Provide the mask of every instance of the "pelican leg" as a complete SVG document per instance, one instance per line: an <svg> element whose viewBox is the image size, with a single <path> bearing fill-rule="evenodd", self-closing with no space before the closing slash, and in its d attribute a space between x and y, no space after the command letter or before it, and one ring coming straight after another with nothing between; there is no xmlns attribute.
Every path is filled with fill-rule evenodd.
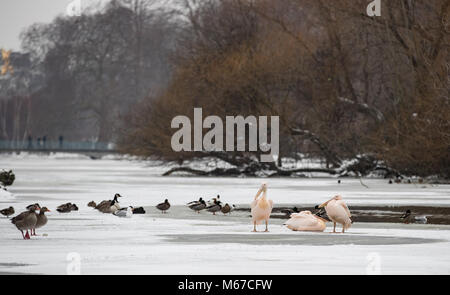
<svg viewBox="0 0 450 295"><path fill-rule="evenodd" d="M336 222L334 222L333 233L336 233Z"/></svg>
<svg viewBox="0 0 450 295"><path fill-rule="evenodd" d="M256 222L254 222L254 227L253 232L257 232L256 227Z"/></svg>
<svg viewBox="0 0 450 295"><path fill-rule="evenodd" d="M265 232L268 232L268 220L265 221L266 227Z"/></svg>
<svg viewBox="0 0 450 295"><path fill-rule="evenodd" d="M25 239L30 239L30 236L27 229L25 236Z"/></svg>
<svg viewBox="0 0 450 295"><path fill-rule="evenodd" d="M344 224L342 229L342 233L345 233L345 224Z"/></svg>
<svg viewBox="0 0 450 295"><path fill-rule="evenodd" d="M25 239L27 238L25 236L22 229L21 232L24 240Z"/></svg>

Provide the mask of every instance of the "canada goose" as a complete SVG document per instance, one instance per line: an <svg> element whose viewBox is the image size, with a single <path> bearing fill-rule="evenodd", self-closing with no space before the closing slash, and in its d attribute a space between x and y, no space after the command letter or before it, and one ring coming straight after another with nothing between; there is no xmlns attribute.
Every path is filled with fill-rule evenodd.
<svg viewBox="0 0 450 295"><path fill-rule="evenodd" d="M30 230L30 231L35 228L37 221L37 215L35 211L39 209L36 205L31 205L27 207L28 211L23 212L16 216L11 219L11 223L15 225L17 229L21 231L23 238L24 239L30 239L30 236L28 230ZM23 233L24 229L26 232L26 234Z"/></svg>
<svg viewBox="0 0 450 295"><path fill-rule="evenodd" d="M78 211L78 208L76 204L73 204L69 202L70 203L63 204L59 206L58 206L56 210L61 213L70 213L72 211Z"/></svg>
<svg viewBox="0 0 450 295"><path fill-rule="evenodd" d="M235 206L235 205L230 206L227 202L225 205L225 207L224 205L221 209L221 211L224 215L228 213L228 214L232 214L230 213L234 210Z"/></svg>
<svg viewBox="0 0 450 295"><path fill-rule="evenodd" d="M162 213L166 213L166 212L170 207L171 206L169 202L168 203L168 199L164 199L166 200L164 202L157 205L156 208L162 211Z"/></svg>
<svg viewBox="0 0 450 295"><path fill-rule="evenodd" d="M208 212L212 212L214 216L216 212L221 211L222 207L221 203L218 199L214 199L214 203L211 205L206 207L206 209Z"/></svg>
<svg viewBox="0 0 450 295"><path fill-rule="evenodd" d="M132 207L133 214L145 214L146 212L143 207L138 207L134 208Z"/></svg>
<svg viewBox="0 0 450 295"><path fill-rule="evenodd" d="M46 225L48 220L47 215L46 217L45 212L52 212L46 207L44 207L40 209L40 213L37 216L37 220L35 228L40 228ZM35 230L34 231L34 235L36 235Z"/></svg>
<svg viewBox="0 0 450 295"><path fill-rule="evenodd" d="M129 218L132 217L133 213L133 209L130 205L130 207L124 208L122 208L114 212L113 215L120 217L125 217Z"/></svg>
<svg viewBox="0 0 450 295"><path fill-rule="evenodd" d="M9 216L14 214L15 212L14 208L11 206L8 208L7 208L0 210L0 214L5 215L3 216L9 217Z"/></svg>
<svg viewBox="0 0 450 295"><path fill-rule="evenodd" d="M253 232L256 232L256 225L265 220L266 227L265 231L268 232L268 223L273 206L273 200L268 200L266 195L267 193L267 184L263 183L256 195L251 205L251 212L252 220L254 227ZM260 199L259 197L262 192L262 196Z"/></svg>
<svg viewBox="0 0 450 295"><path fill-rule="evenodd" d="M90 207L95 208L97 206L95 202L94 201L90 201L87 206Z"/></svg>
<svg viewBox="0 0 450 295"><path fill-rule="evenodd" d="M202 198L200 202L189 206L189 208L197 212L198 213L202 210L206 208L207 207L206 203Z"/></svg>
<svg viewBox="0 0 450 295"><path fill-rule="evenodd" d="M337 195L326 202L318 206L319 209L325 207L325 210L328 216L334 224L333 233L337 232L336 231L336 223L343 224L342 233L351 226L352 222L351 218L351 214L346 204L343 200L341 196Z"/></svg>
<svg viewBox="0 0 450 295"><path fill-rule="evenodd" d="M113 213L121 208L120 207L118 200L119 197L123 197L119 194L115 194L114 199L112 200L105 200L98 204L95 208L96 209L103 213Z"/></svg>
<svg viewBox="0 0 450 295"><path fill-rule="evenodd" d="M400 218L404 220L402 221L406 224L415 223L422 224L426 224L427 222L428 221L426 216L425 215L417 216L413 214L412 214L411 210L408 209Z"/></svg>

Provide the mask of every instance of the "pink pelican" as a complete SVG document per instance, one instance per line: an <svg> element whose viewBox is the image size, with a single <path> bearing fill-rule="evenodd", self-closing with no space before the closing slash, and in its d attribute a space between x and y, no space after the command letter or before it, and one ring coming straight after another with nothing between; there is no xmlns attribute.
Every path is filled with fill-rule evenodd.
<svg viewBox="0 0 450 295"><path fill-rule="evenodd" d="M252 220L254 227L253 232L256 232L256 225L261 223L264 219L266 226L265 232L268 232L268 222L273 206L273 201L267 199L266 195L267 191L267 184L263 183L256 195L253 202L251 204L251 210ZM262 195L259 199L259 197L262 192Z"/></svg>
<svg viewBox="0 0 450 295"><path fill-rule="evenodd" d="M340 195L338 195L317 207L320 208L325 207L326 212L329 218L333 221L334 224L333 233L337 232L336 231L336 223L339 223L343 225L342 233L344 233L346 228L350 227L352 222L350 218L351 214L346 204Z"/></svg>
<svg viewBox="0 0 450 295"><path fill-rule="evenodd" d="M294 213L290 215L290 218L285 224L288 228L294 231L324 231L326 227L326 220L318 216L314 215L309 211L302 211L299 213Z"/></svg>

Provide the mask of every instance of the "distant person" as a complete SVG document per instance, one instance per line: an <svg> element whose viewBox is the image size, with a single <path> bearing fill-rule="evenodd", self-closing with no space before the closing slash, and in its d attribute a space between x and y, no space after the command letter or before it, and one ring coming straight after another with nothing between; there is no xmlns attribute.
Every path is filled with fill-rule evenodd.
<svg viewBox="0 0 450 295"><path fill-rule="evenodd" d="M28 149L32 149L32 145L33 147L32 142L32 137L30 134L28 137L28 146L27 147Z"/></svg>
<svg viewBox="0 0 450 295"><path fill-rule="evenodd" d="M47 136L43 136L42 143L43 141L43 148L47 148L46 147Z"/></svg>
<svg viewBox="0 0 450 295"><path fill-rule="evenodd" d="M40 148L41 146L41 139L39 136L37 139L37 147Z"/></svg>
<svg viewBox="0 0 450 295"><path fill-rule="evenodd" d="M63 142L64 138L61 134L58 139L59 141L59 148L62 149L63 147Z"/></svg>

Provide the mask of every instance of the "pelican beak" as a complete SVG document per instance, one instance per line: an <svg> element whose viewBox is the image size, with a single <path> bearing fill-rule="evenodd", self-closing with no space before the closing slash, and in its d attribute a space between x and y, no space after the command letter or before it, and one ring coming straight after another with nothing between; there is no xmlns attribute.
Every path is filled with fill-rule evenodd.
<svg viewBox="0 0 450 295"><path fill-rule="evenodd" d="M258 197L259 197L263 190L263 187L261 187L258 191L255 197L256 200Z"/></svg>
<svg viewBox="0 0 450 295"><path fill-rule="evenodd" d="M319 209L325 207L332 199L333 201L333 198L329 200L322 204L318 206L317 205L317 209Z"/></svg>

